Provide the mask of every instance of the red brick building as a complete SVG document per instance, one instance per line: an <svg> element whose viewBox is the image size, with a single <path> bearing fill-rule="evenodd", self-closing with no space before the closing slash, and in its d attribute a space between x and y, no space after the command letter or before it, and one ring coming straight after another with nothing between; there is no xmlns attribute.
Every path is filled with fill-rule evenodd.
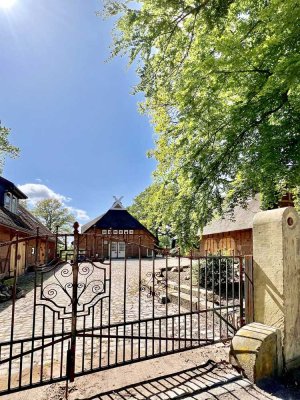
<svg viewBox="0 0 300 400"><path fill-rule="evenodd" d="M115 201L110 209L105 213L82 226L81 230L80 249L81 254L89 256L94 255L103 258L125 258L123 257L134 258L139 257L139 251L142 257L152 257L153 251L158 242L155 236L144 226L125 209L120 199L115 199Z"/></svg>

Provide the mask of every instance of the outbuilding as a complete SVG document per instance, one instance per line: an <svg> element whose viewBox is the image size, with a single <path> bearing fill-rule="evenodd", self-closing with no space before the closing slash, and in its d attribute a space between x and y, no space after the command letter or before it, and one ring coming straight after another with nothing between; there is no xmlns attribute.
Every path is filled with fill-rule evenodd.
<svg viewBox="0 0 300 400"><path fill-rule="evenodd" d="M206 226L204 227L200 241L200 255L203 256L207 254L217 254L221 252L224 255L232 255L233 253L236 255L252 255L253 251L253 237L252 233L253 225L253 219L256 214L261 211L261 207L260 196L256 194L255 198L250 199L246 205L246 207L238 206L234 208L233 213L227 215L222 218L216 219ZM293 202L291 194L287 193L274 208L282 207L293 206Z"/></svg>

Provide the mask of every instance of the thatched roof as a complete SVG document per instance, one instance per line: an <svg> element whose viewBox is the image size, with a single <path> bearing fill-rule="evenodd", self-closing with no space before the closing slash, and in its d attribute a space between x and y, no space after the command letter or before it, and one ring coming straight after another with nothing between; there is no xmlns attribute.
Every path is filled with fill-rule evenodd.
<svg viewBox="0 0 300 400"><path fill-rule="evenodd" d="M208 235L226 232L242 230L249 229L253 229L253 219L255 215L261 210L260 205L259 196L256 197L248 201L247 208L244 208L240 206L236 206L234 209L233 214L229 214L219 219L214 220L203 229L203 235Z"/></svg>
<svg viewBox="0 0 300 400"><path fill-rule="evenodd" d="M85 233L90 229L94 227L101 229L105 229L140 230L144 230L156 240L155 236L143 225L124 208L121 202L115 202L111 208L105 213L97 217L91 221L87 223L81 227L81 233Z"/></svg>

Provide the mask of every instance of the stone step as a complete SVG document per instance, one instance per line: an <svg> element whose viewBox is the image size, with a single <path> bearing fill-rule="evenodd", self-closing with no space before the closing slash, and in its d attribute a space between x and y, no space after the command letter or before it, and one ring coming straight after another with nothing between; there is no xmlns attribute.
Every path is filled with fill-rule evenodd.
<svg viewBox="0 0 300 400"><path fill-rule="evenodd" d="M190 294L185 294L187 293L180 292L180 306L184 307L185 309L195 311L199 310L199 306L202 310L203 309L205 305L205 301L204 301L200 299L200 305L197 297L193 296L191 298ZM178 304L179 298L179 292L177 291L172 291L168 293L168 297L171 302L175 304Z"/></svg>
<svg viewBox="0 0 300 400"><path fill-rule="evenodd" d="M164 272L165 273L168 269L168 272L179 272L179 270L178 265L171 265L167 267L163 267L159 268L157 272L162 276ZM180 272L182 272L188 268L190 267L187 265L181 265L180 268Z"/></svg>
<svg viewBox="0 0 300 400"><path fill-rule="evenodd" d="M207 297L208 302L212 302L211 303L215 300L215 304L219 304L219 297L217 294L213 295L213 292L209 290L205 291L207 290L193 286L192 289L192 296L198 298L200 292L200 297L204 298ZM180 292L190 295L191 288L190 285L182 284L180 286ZM168 288L169 288L174 291L178 291L178 283L172 281L168 281Z"/></svg>

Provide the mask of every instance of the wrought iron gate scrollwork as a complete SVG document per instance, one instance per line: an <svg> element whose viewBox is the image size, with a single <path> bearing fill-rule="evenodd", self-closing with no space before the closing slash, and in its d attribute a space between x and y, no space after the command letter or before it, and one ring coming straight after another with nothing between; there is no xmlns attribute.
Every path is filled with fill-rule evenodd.
<svg viewBox="0 0 300 400"><path fill-rule="evenodd" d="M167 285L167 281L164 277L163 279L160 272L149 272L145 274L148 279L141 280L140 291L145 293L149 298L155 297L159 300L160 300L162 292L166 289Z"/></svg>
<svg viewBox="0 0 300 400"><path fill-rule="evenodd" d="M41 287L40 298L36 305L42 305L48 302L51 303L50 308L58 312L58 319L72 318L73 275L73 266L70 262L61 266L59 266L41 273ZM106 272L105 268L98 267L94 263L90 262L79 263L78 268L77 296L76 300L77 304L77 317L89 315L90 308L94 306L99 299L107 295ZM49 275L50 272L52 274L56 281L44 284L45 280L43 275ZM93 279L93 274L96 269L101 274L101 278Z"/></svg>

